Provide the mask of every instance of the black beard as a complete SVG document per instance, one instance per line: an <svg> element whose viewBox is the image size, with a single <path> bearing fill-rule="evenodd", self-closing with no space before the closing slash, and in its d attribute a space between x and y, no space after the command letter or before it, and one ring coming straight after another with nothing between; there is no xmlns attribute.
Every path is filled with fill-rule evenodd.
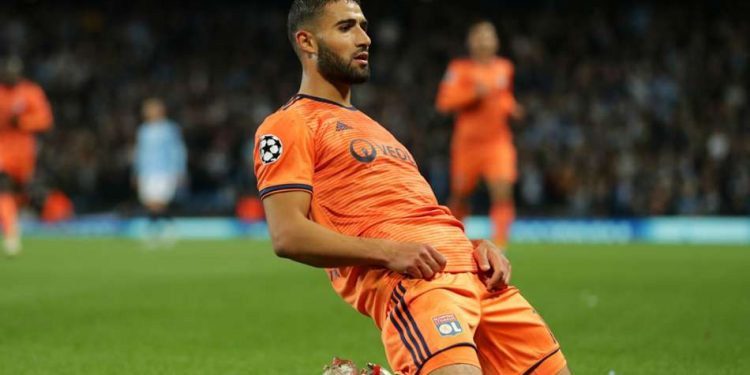
<svg viewBox="0 0 750 375"><path fill-rule="evenodd" d="M319 42L318 61L317 65L320 72L326 79L332 82L336 82L348 84L359 84L367 81L370 75L369 64L362 69L357 69L338 56L324 44Z"/></svg>

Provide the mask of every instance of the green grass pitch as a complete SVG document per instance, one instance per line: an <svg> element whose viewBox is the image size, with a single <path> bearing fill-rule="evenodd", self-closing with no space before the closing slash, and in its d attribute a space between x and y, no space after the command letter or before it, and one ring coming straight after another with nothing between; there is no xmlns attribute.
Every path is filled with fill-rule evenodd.
<svg viewBox="0 0 750 375"><path fill-rule="evenodd" d="M24 254L18 259L0 259L0 374L36 375L109 374L316 374L335 354L362 363L368 361L385 362L375 326L336 297L330 287L324 272L274 257L268 243L247 240L215 241L184 241L172 250L146 251L138 242L113 239L28 239ZM620 245L616 246L572 245L514 245L509 255L514 265L514 282L543 315L562 344L571 369L576 374L750 374L750 247Z"/></svg>

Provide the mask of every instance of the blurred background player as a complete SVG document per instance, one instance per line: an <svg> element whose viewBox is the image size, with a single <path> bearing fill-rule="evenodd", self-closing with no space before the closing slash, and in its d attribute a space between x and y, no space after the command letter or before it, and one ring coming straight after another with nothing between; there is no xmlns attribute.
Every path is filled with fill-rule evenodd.
<svg viewBox="0 0 750 375"><path fill-rule="evenodd" d="M41 87L35 83L23 78L23 62L18 56L0 57L0 222L2 229L4 250L8 256L16 255L21 250L20 233L18 222L18 206L15 194L30 181L33 175L36 161L36 133L48 130L52 126L53 118L49 103Z"/></svg>
<svg viewBox="0 0 750 375"><path fill-rule="evenodd" d="M439 112L456 114L456 120L451 145L451 193L448 204L455 216L461 219L470 213L469 198L476 187L480 176L484 178L489 188L491 203L490 216L494 224L494 240L500 245L506 245L509 229L515 215L513 199L513 185L517 179L516 152L508 122L509 116L518 119L523 118L524 110L515 100L513 94L513 65L509 60L496 56L500 43L494 25L488 21L482 20L471 25L468 32L467 43L470 57L455 59L450 63L438 91L436 106Z"/></svg>
<svg viewBox="0 0 750 375"><path fill-rule="evenodd" d="M140 200L148 212L149 223L147 240L150 246L156 246L158 241L170 242L174 240L169 227L170 216L169 207L181 182L186 179L186 148L178 125L167 118L165 104L160 98L149 98L142 103L142 114L145 120L138 130L135 148L135 179Z"/></svg>

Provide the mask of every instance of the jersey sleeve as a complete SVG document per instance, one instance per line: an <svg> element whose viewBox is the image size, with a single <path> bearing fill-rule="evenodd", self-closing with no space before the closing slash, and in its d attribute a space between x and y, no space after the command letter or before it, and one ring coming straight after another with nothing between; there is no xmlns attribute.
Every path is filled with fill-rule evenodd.
<svg viewBox="0 0 750 375"><path fill-rule="evenodd" d="M50 105L42 88L34 84L27 87L23 94L27 104L27 108L19 117L19 121L18 125L20 129L31 132L39 132L47 130L52 126L53 118Z"/></svg>
<svg viewBox="0 0 750 375"><path fill-rule="evenodd" d="M255 138L254 159L254 166L259 194L261 199L276 193L290 191L304 191L312 193L313 189L312 183L314 168L314 145L312 131L309 126L291 114L283 114L267 120L258 128Z"/></svg>
<svg viewBox="0 0 750 375"><path fill-rule="evenodd" d="M460 64L454 61L449 66L439 86L436 102L436 107L438 111L445 113L456 112L473 103L478 99L478 97L475 83L467 75L465 71Z"/></svg>

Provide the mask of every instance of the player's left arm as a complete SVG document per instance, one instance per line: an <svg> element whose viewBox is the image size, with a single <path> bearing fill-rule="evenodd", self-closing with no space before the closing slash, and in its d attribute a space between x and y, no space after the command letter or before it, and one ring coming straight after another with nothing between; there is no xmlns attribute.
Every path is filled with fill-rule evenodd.
<svg viewBox="0 0 750 375"><path fill-rule="evenodd" d="M448 114L460 111L472 106L488 94L489 90L486 86L481 83L470 79L463 68L457 62L452 62L449 66L438 88L436 100L436 109L443 114Z"/></svg>
<svg viewBox="0 0 750 375"><path fill-rule="evenodd" d="M172 125L173 149L175 166L175 170L179 176L181 184L186 182L187 176L187 150L182 133L179 127L175 122Z"/></svg>
<svg viewBox="0 0 750 375"><path fill-rule="evenodd" d="M497 247L493 242L486 240L472 240L474 251L474 258L485 277L485 284L489 290L498 289L502 289L510 284L512 268L510 262L505 255L503 250Z"/></svg>
<svg viewBox="0 0 750 375"><path fill-rule="evenodd" d="M514 90L514 80L515 78L514 67L511 63L508 73L508 79L509 85L508 90L509 110L508 112L513 119L517 121L523 120L527 114L523 105L517 101Z"/></svg>
<svg viewBox="0 0 750 375"><path fill-rule="evenodd" d="M52 126L53 120L52 111L48 100L41 87L34 85L28 88L23 94L23 107L19 108L16 114L16 127L21 130L32 132L40 132L48 130Z"/></svg>

